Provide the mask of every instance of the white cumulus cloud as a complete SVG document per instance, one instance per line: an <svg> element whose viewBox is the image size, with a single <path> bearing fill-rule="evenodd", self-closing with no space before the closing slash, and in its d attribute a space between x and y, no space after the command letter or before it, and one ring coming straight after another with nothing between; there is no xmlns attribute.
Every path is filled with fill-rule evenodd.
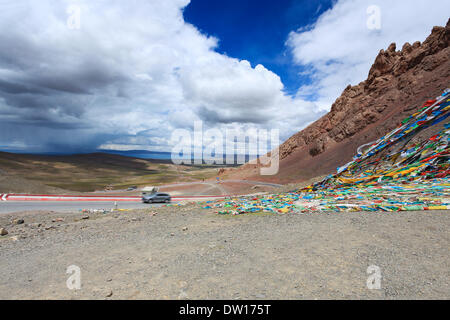
<svg viewBox="0 0 450 320"><path fill-rule="evenodd" d="M423 41L430 33L433 26L440 25L445 25L449 17L449 2L445 0L338 0L333 7L321 15L315 24L301 30L293 31L289 36L287 44L291 49L296 63L309 68L312 84L299 90L299 96L315 94L320 107L327 110L348 84L354 85L366 79L369 70L380 49L385 49L394 41L400 49L405 42ZM379 8L380 28L370 20L368 25L368 19L378 19L372 7Z"/></svg>

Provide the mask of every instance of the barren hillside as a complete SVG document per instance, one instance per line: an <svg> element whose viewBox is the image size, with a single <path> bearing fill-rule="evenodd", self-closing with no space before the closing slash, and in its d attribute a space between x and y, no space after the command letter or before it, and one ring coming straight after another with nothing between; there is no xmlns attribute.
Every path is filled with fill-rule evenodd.
<svg viewBox="0 0 450 320"><path fill-rule="evenodd" d="M103 153L86 154L62 156L29 155L0 152L0 193L52 193L89 192L103 190L108 186L114 189L125 189L131 186L159 185L172 182L195 181L215 176L217 169L213 168L174 165L170 161L160 160L147 160Z"/></svg>

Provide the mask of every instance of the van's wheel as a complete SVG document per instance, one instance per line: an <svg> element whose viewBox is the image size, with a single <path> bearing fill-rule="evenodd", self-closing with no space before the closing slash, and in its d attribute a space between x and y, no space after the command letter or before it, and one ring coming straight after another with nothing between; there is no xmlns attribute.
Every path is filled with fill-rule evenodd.
<svg viewBox="0 0 450 320"><path fill-rule="evenodd" d="M170 200L167 199L166 198L165 203L170 203Z"/></svg>

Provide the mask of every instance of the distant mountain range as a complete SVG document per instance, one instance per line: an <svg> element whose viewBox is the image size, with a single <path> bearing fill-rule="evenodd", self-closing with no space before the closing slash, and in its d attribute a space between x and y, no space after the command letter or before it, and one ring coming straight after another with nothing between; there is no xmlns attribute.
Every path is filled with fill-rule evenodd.
<svg viewBox="0 0 450 320"><path fill-rule="evenodd" d="M98 150L98 152L112 154L120 155L124 156L137 158L144 159L167 160L172 160L172 153L168 152L162 152L143 150L131 150L127 151L109 150ZM231 164L226 162L227 155L222 156L224 160L224 164L233 165L237 164L237 155L234 155L234 163ZM183 158L187 161L193 161L194 159L193 155L192 157L187 156ZM245 162L248 162L250 160L250 156L246 154L245 158ZM251 157L255 158L258 156L253 156Z"/></svg>
<svg viewBox="0 0 450 320"><path fill-rule="evenodd" d="M112 154L120 155L130 157L145 159L171 160L171 153L169 152L147 151L149 150L130 150L126 151L112 150L106 150L101 149L96 151L98 152Z"/></svg>
<svg viewBox="0 0 450 320"><path fill-rule="evenodd" d="M2 150L3 152L7 152L15 154L30 155L55 156L69 156L86 155L98 153L118 155L128 157L150 160L156 160L171 161L172 157L171 152L165 152L142 150L126 150L128 151L114 150L98 149L97 151L91 152L76 153L72 152L44 152L40 153L34 152L16 152L8 150ZM234 163L230 164L225 161L227 156L225 155L223 156L224 164L231 165L237 165L237 155L234 156ZM193 162L194 157L187 156L183 159L187 160L185 164L189 164L189 162ZM245 157L245 162L248 162L250 158L248 154ZM256 155L251 157L256 158Z"/></svg>

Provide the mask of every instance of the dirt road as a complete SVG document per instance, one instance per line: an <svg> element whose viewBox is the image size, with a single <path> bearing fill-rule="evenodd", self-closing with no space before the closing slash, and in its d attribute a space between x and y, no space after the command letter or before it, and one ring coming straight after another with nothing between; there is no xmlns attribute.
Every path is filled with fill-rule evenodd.
<svg viewBox="0 0 450 320"><path fill-rule="evenodd" d="M0 238L0 299L255 299L446 299L450 298L449 220L447 211L404 212L392 213L343 213L333 214L220 216L209 210L202 210L196 205L177 208L151 208L141 211L91 215L88 220L83 220L80 213L34 213L0 216L0 226L8 230L9 234ZM69 290L65 284L69 276L66 271L73 264L81 269L81 290ZM372 265L379 266L381 277L381 290L368 290L367 285L367 268ZM18 225L10 222L15 218L23 218L26 223Z"/></svg>

